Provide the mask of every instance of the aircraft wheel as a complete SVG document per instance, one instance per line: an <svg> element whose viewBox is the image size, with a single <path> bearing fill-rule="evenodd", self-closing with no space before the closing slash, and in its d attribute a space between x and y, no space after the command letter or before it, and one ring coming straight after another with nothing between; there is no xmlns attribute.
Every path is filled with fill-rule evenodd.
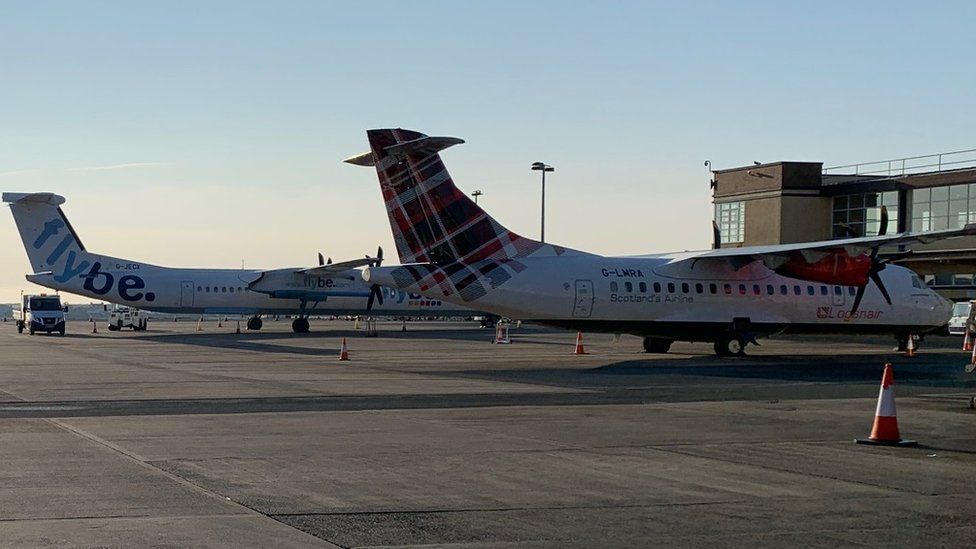
<svg viewBox="0 0 976 549"><path fill-rule="evenodd" d="M293 320L292 326L294 333L305 333L309 332L309 321L304 318L297 318Z"/></svg>
<svg viewBox="0 0 976 549"><path fill-rule="evenodd" d="M643 348L645 353L667 353L674 340L662 338L646 337L643 340Z"/></svg>
<svg viewBox="0 0 976 549"><path fill-rule="evenodd" d="M721 357L736 356L744 356L746 343L742 337L736 334L727 334L719 337L716 341L714 347L716 354Z"/></svg>
<svg viewBox="0 0 976 549"><path fill-rule="evenodd" d="M263 323L262 319L256 316L248 319L246 326L248 330L261 330Z"/></svg>
<svg viewBox="0 0 976 549"><path fill-rule="evenodd" d="M111 324L109 325L108 326L108 330L111 331L115 331L119 330L118 326Z"/></svg>

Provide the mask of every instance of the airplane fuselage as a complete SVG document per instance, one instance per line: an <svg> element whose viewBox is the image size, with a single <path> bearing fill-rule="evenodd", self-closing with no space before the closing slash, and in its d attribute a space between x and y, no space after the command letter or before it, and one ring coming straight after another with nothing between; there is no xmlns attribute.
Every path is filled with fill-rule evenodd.
<svg viewBox="0 0 976 549"><path fill-rule="evenodd" d="M354 271L333 276L299 274L300 269L281 269L270 271L239 269L168 268L106 256L94 255L87 258L86 268L79 270L66 264L60 271L27 275L29 281L53 289L157 312L188 314L302 314L339 315L364 313L370 289ZM383 305L376 303L370 314L377 316L465 316L473 312L445 302L382 287ZM303 299L307 308L301 308Z"/></svg>
<svg viewBox="0 0 976 549"><path fill-rule="evenodd" d="M857 287L818 283L781 276L757 261L736 270L726 263L717 261L681 262L681 254L631 257L605 257L589 254L520 258L520 271L479 298L467 303L460 298L464 291L444 296L439 285L428 283L433 277L422 278L419 284L397 285L402 290L419 292L506 316L567 328L694 341L711 341L734 325L736 331L763 336L784 331L812 333L852 332L857 333L923 333L943 325L949 317L951 304L921 282L912 271L891 264L879 273L893 300L890 306L877 289L869 286L857 312L849 314ZM393 285L407 277L388 276L397 267L368 268L368 281Z"/></svg>

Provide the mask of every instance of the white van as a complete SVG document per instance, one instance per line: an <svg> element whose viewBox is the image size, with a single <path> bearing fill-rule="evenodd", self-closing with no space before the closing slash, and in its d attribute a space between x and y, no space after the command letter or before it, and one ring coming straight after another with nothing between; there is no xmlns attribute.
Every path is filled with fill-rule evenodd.
<svg viewBox="0 0 976 549"><path fill-rule="evenodd" d="M948 323L948 330L951 335L965 335L966 324L970 316L974 301L956 302L952 310L952 315Z"/></svg>
<svg viewBox="0 0 976 549"><path fill-rule="evenodd" d="M65 313L68 306L63 306L58 295L37 294L39 295L22 295L20 317L16 322L18 332L22 333L26 328L31 336L36 332L41 331L48 333L57 332L61 335L65 334Z"/></svg>

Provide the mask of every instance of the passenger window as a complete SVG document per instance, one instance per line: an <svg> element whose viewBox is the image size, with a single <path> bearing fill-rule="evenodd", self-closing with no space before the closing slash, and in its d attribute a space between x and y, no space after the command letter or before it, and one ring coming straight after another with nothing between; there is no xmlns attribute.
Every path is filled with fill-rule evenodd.
<svg viewBox="0 0 976 549"><path fill-rule="evenodd" d="M633 287L632 283L628 281L629 282L625 282L624 286L627 293L632 293L633 291Z"/></svg>
<svg viewBox="0 0 976 549"><path fill-rule="evenodd" d="M798 285L794 285L794 294L798 296L801 295L802 291L800 286Z"/></svg>
<svg viewBox="0 0 976 549"><path fill-rule="evenodd" d="M730 295L732 292L732 288L731 284L726 283L725 285L724 283L724 290L725 294Z"/></svg>
<svg viewBox="0 0 976 549"><path fill-rule="evenodd" d="M703 284L699 283L696 283L695 288L697 294L701 294L704 292L704 288Z"/></svg>
<svg viewBox="0 0 976 549"><path fill-rule="evenodd" d="M639 285L639 291L642 293L646 293L647 291L647 286L645 282L640 282Z"/></svg>
<svg viewBox="0 0 976 549"><path fill-rule="evenodd" d="M686 293L685 294L689 293L690 289L690 287L688 283L682 283L681 287L682 289L682 293Z"/></svg>
<svg viewBox="0 0 976 549"><path fill-rule="evenodd" d="M786 285L781 285L780 288L780 294L783 295L787 295L788 293L788 289Z"/></svg>
<svg viewBox="0 0 976 549"><path fill-rule="evenodd" d="M230 287L229 290L232 293L234 293L235 289L234 287Z"/></svg>
<svg viewBox="0 0 976 549"><path fill-rule="evenodd" d="M760 295L761 293L760 287L758 284L754 284L753 287L753 294L756 295Z"/></svg>
<svg viewBox="0 0 976 549"><path fill-rule="evenodd" d="M227 292L227 288L226 287L222 287L221 289L222 293L226 293Z"/></svg>
<svg viewBox="0 0 976 549"><path fill-rule="evenodd" d="M842 289L840 286L836 286L835 285L834 290L835 295L839 296L842 295Z"/></svg>
<svg viewBox="0 0 976 549"><path fill-rule="evenodd" d="M669 293L675 293L675 284L673 283L668 283L667 287Z"/></svg>
<svg viewBox="0 0 976 549"><path fill-rule="evenodd" d="M807 288L807 293L809 296L813 296L815 295L815 291L813 286L812 285L808 285Z"/></svg>
<svg viewBox="0 0 976 549"><path fill-rule="evenodd" d="M206 287L205 291L207 292L205 293L210 293L211 289L209 286L207 287Z"/></svg>
<svg viewBox="0 0 976 549"><path fill-rule="evenodd" d="M197 292L202 292L203 290L204 289L200 286L197 287Z"/></svg>
<svg viewBox="0 0 976 549"><path fill-rule="evenodd" d="M657 293L661 293L661 284L656 282L653 285L654 292Z"/></svg>
<svg viewBox="0 0 976 549"><path fill-rule="evenodd" d="M709 290L711 294L716 294L717 292L717 284L713 283L710 283L709 286Z"/></svg>
<svg viewBox="0 0 976 549"><path fill-rule="evenodd" d="M823 297L824 296L828 295L828 292L827 287L822 285L820 288L820 293Z"/></svg>
<svg viewBox="0 0 976 549"><path fill-rule="evenodd" d="M610 284L610 291L613 292L617 292L618 290L618 283L615 281L611 281Z"/></svg>
<svg viewBox="0 0 976 549"><path fill-rule="evenodd" d="M766 289L768 295L774 295L775 291L774 286L772 285L767 285Z"/></svg>
<svg viewBox="0 0 976 549"><path fill-rule="evenodd" d="M848 291L849 295L854 296L856 295L856 291L854 286L850 286L849 288L848 286Z"/></svg>
<svg viewBox="0 0 976 549"><path fill-rule="evenodd" d="M747 292L746 287L744 284L740 284L739 287L739 291L740 295L746 295Z"/></svg>

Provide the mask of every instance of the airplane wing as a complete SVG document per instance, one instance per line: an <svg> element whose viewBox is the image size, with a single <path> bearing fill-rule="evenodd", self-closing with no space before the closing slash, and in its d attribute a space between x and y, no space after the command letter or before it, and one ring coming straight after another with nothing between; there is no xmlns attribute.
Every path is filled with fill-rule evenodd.
<svg viewBox="0 0 976 549"><path fill-rule="evenodd" d="M366 258L358 259L322 265L305 269L301 269L295 272L305 274L322 276L340 273L354 268L376 264L377 258Z"/></svg>
<svg viewBox="0 0 976 549"><path fill-rule="evenodd" d="M851 257L874 251L883 246L908 245L918 243L928 243L944 239L976 235L976 223L971 223L961 228L914 233L908 232L899 234L831 240L814 242L733 248L723 248L676 255L671 263L685 261L718 260L725 261L735 266L742 266L756 260L762 260L769 268L774 269L798 255L808 263L815 263L832 254L842 251Z"/></svg>

